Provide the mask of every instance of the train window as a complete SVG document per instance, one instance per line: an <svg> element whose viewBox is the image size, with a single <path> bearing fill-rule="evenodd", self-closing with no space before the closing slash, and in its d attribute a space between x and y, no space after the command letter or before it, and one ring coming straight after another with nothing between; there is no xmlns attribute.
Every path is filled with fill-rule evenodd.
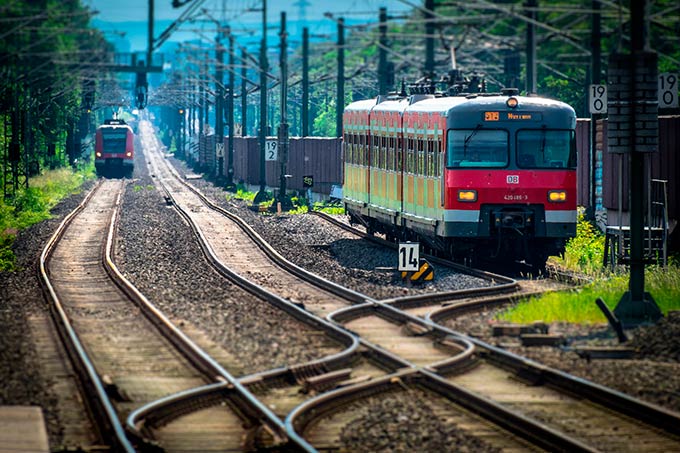
<svg viewBox="0 0 680 453"><path fill-rule="evenodd" d="M526 129L517 131L517 139L516 156L518 168L542 168L546 169L551 168L559 169L576 167L576 155L575 136L573 130Z"/></svg>
<svg viewBox="0 0 680 453"><path fill-rule="evenodd" d="M448 130L448 138L447 167L470 167L499 168L507 166L509 155L508 149L509 141L509 135L506 130L496 129L482 129L479 125L476 129L456 130Z"/></svg>
<svg viewBox="0 0 680 453"><path fill-rule="evenodd" d="M128 129L124 127L107 127L101 128L102 136L102 143L104 152L109 153L124 153L126 150L127 133Z"/></svg>

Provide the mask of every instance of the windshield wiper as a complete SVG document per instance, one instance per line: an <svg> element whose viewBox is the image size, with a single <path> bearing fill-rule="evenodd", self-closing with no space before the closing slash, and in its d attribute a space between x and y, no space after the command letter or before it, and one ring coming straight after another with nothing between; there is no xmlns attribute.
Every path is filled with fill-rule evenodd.
<svg viewBox="0 0 680 453"><path fill-rule="evenodd" d="M476 135L478 131L482 128L482 124L480 122L473 130L470 135L465 138L464 141L464 157L466 156L468 144L472 138Z"/></svg>
<svg viewBox="0 0 680 453"><path fill-rule="evenodd" d="M547 133L546 130L546 126L543 126L542 131L541 151L543 162L545 162L545 153L546 137Z"/></svg>

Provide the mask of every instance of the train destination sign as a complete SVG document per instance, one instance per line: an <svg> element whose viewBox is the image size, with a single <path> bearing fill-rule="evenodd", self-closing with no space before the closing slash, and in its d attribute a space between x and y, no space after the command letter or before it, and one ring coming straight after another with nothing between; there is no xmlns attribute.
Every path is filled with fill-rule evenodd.
<svg viewBox="0 0 680 453"><path fill-rule="evenodd" d="M484 121L542 121L542 114L535 112L510 112L488 111L483 112Z"/></svg>

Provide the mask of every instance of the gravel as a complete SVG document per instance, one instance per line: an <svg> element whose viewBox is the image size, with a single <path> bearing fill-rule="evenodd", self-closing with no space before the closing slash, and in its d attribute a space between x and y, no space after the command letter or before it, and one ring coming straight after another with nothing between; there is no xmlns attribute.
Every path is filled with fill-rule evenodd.
<svg viewBox="0 0 680 453"><path fill-rule="evenodd" d="M235 375L320 357L334 346L318 339L319 335L311 335L296 322L288 322L267 304L258 303L211 270L198 256L200 252L187 225L163 201L138 160L135 180L127 186L120 226L123 235L117 246L118 265L162 310L175 319L185 319L207 331L212 339L228 349L236 358ZM495 311L466 316L448 323L456 330L475 335L554 367L603 384L680 412L680 316L670 316L655 325L629 332L632 338L627 345L635 350L634 360L586 360L573 350L581 345L617 345L615 335L606 325L582 326L550 324L551 332L564 334L571 340L565 348L524 348L513 338L489 336ZM437 268L437 286L408 288L391 272L377 272L375 268L395 266L396 254L365 243L311 215L264 216L250 211L244 203L225 199L225 192L204 181L192 181L226 208L238 213L290 260L327 278L377 298L441 289L463 288L480 284L478 279ZM40 405L45 413L51 446L62 445L63 435L56 405L57 379L41 368L29 326L31 316L48 316L36 275L35 263L43 246L62 218L80 202L92 183L88 183L83 192L65 200L52 211L53 218L20 232L14 245L19 270L0 274L0 405ZM389 403L388 411L412 412L420 405L402 402ZM356 426L347 426L343 439L351 446ZM443 432L441 439L453 437L456 433ZM264 314L273 320L263 324L260 317ZM387 425L375 427L380 430L388 429Z"/></svg>
<svg viewBox="0 0 680 453"><path fill-rule="evenodd" d="M37 265L40 254L45 244L64 217L78 205L95 182L88 181L80 193L67 198L51 210L51 218L19 232L12 248L16 257L16 270L12 272L0 272L0 383L0 405L30 405L42 407L51 447L61 445L63 438L56 394L58 383L55 377L48 374L47 370L41 366L31 327L30 318L50 316L42 294L37 276Z"/></svg>
<svg viewBox="0 0 680 453"><path fill-rule="evenodd" d="M141 159L141 153L137 153L141 160L136 165L136 180L127 186L119 226L119 234L115 261L120 270L156 305L178 325L186 321L198 326L214 342L230 353L235 362L228 371L237 376L245 375L291 364L310 361L338 351L339 347L316 330L301 323L267 303L251 295L221 276L208 265L190 228L174 209L166 204Z"/></svg>
<svg viewBox="0 0 680 453"><path fill-rule="evenodd" d="M474 436L437 414L429 402L433 396L418 390L411 390L406 393L398 393L383 397L369 397L359 403L354 403L346 409L356 411L357 416L341 430L342 451L383 452L410 452L414 451L433 452L455 451L460 452L496 452L500 451L479 438Z"/></svg>
<svg viewBox="0 0 680 453"><path fill-rule="evenodd" d="M620 346L614 332L607 324L585 325L554 323L549 325L549 332L563 334L568 340L566 347L522 347L517 338L491 337L491 327L499 310L490 310L448 321L446 325L454 330L477 337L550 366L613 388L667 408L680 411L680 316L670 316L655 325L628 331L629 342ZM394 252L385 250L361 240L315 216L307 215L264 215L252 212L244 201L226 199L224 191L205 180L190 181L215 202L242 217L283 255L295 263L331 280L377 298L445 289L458 289L480 286L480 279L453 272L444 275L441 269L437 269L436 286L408 288L390 273L374 272L375 267L394 266ZM581 347L611 347L615 346L634 348L634 360L608 359L589 360L574 351ZM181 161L170 159L181 173L193 173Z"/></svg>
<svg viewBox="0 0 680 453"><path fill-rule="evenodd" d="M341 229L314 215L264 215L250 210L247 202L233 198L227 199L227 193L205 179L191 181L200 191L218 205L242 218L261 236L290 261L325 278L374 298L381 299L432 292L448 291L493 285L489 281L462 273L442 266L435 266L435 280L422 286L405 284L395 269L397 265L397 252L361 239ZM193 173L182 161L170 159L181 174Z"/></svg>

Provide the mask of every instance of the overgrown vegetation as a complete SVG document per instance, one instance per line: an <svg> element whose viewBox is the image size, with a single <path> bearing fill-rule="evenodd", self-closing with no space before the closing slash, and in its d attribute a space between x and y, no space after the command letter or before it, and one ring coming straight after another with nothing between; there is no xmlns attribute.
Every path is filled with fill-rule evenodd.
<svg viewBox="0 0 680 453"><path fill-rule="evenodd" d="M588 324L597 323L607 323L606 319L595 303L597 298L603 299L611 310L615 308L628 288L628 274L620 273L601 277L592 283L573 291L552 293L518 303L498 317L500 320L519 323L529 323L534 321L584 323ZM674 263L666 268L651 266L646 269L645 276L645 289L650 293L661 310L665 315L670 310L680 310L680 267Z"/></svg>
<svg viewBox="0 0 680 453"><path fill-rule="evenodd" d="M43 220L50 218L50 210L65 197L78 192L84 182L95 177L93 164L76 172L67 167L50 171L31 179L31 187L19 190L16 197L12 200L6 201L0 199L0 271L10 271L15 269L15 258L11 248L16 235L19 231Z"/></svg>
<svg viewBox="0 0 680 453"><path fill-rule="evenodd" d="M623 267L613 270L603 268L604 235L592 224L580 214L577 229L577 236L568 242L564 257L552 257L553 262L566 269L586 275L594 279L593 283L573 291L552 293L520 302L500 315L497 319L508 322L527 323L538 321L550 322L595 323L604 323L608 321L595 303L596 298L602 298L610 309L614 309L628 288L629 280L628 267ZM650 293L664 314L671 310L680 310L680 267L674 260L666 268L659 266L647 266L645 273L645 290Z"/></svg>
<svg viewBox="0 0 680 453"><path fill-rule="evenodd" d="M587 275L599 275L602 271L602 267L604 255L604 248L605 236L593 223L585 219L584 213L580 211L578 217L576 237L569 240L566 246L564 256L562 257L553 257L552 260L562 268Z"/></svg>

